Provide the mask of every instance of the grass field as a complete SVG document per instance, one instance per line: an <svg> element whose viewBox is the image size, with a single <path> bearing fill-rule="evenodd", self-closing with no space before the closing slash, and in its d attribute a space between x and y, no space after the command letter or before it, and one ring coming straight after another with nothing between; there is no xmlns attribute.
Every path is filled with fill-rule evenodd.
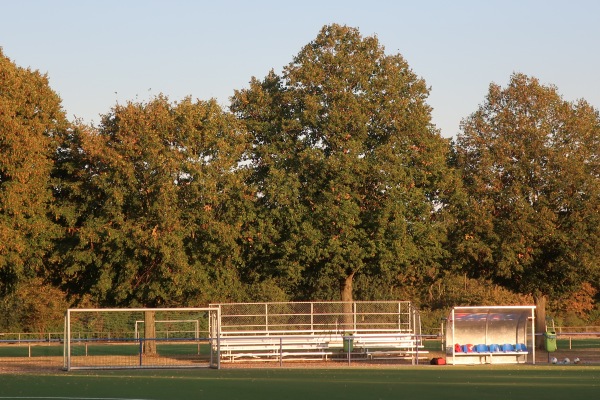
<svg viewBox="0 0 600 400"><path fill-rule="evenodd" d="M331 369L304 369L264 368L209 370L175 370L111 371L44 374L0 375L0 399L69 399L112 399L182 400L187 399L237 399L252 400L285 399L293 400L340 399L350 400L357 399L459 399L464 400L479 399L597 399L600 392L600 366L532 366L528 365L510 366L429 366L370 369L349 368Z"/></svg>

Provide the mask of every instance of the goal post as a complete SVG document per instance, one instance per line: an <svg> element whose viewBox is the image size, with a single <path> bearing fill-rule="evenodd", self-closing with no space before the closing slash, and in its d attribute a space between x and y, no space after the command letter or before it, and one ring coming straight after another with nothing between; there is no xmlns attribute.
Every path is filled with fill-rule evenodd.
<svg viewBox="0 0 600 400"><path fill-rule="evenodd" d="M202 308L128 308L68 309L65 315L64 336L64 370L84 369L155 368L194 368L203 367L220 368L218 338L220 319L220 309L213 307ZM144 328L139 329L139 324L144 324Z"/></svg>

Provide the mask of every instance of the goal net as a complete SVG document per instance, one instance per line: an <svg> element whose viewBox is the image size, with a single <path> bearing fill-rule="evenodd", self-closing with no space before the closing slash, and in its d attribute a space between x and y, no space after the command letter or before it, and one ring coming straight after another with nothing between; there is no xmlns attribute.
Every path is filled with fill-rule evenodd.
<svg viewBox="0 0 600 400"><path fill-rule="evenodd" d="M218 308L130 308L128 309L68 309L65 318L64 365L65 370L84 369L149 368L176 368L219 367L218 347L216 343L220 317Z"/></svg>

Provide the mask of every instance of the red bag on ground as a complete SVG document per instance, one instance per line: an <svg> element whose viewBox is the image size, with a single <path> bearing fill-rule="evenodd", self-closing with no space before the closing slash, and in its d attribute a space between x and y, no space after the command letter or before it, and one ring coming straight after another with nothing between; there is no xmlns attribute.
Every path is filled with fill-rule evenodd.
<svg viewBox="0 0 600 400"><path fill-rule="evenodd" d="M432 358L430 362L431 365L444 365L446 364L446 360L443 358Z"/></svg>

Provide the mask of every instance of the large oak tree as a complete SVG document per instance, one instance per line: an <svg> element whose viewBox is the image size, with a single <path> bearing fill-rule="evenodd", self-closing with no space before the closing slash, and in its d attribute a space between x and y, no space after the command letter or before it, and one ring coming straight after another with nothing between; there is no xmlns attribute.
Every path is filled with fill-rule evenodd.
<svg viewBox="0 0 600 400"><path fill-rule="evenodd" d="M233 116L225 112L213 101L192 102L189 98L175 104L160 96L146 103L131 103L115 106L111 112L104 116L98 129L77 128L73 131L63 150L58 176L62 179L57 191L63 213L61 220L67 233L57 249L58 269L55 273L69 292L80 297L86 295L99 305L145 306L149 307L204 304L210 301L239 299L237 271L240 260L239 240L242 230L243 204L249 197L245 195L243 171L239 164L246 147L244 134Z"/></svg>
<svg viewBox="0 0 600 400"><path fill-rule="evenodd" d="M456 145L458 165L462 172L465 187L469 195L458 229L460 239L457 243L457 262L472 276L489 278L513 291L537 296L542 325L546 296L559 297L577 291L585 281L597 285L600 248L600 119L597 110L584 101L568 102L561 97L555 87L542 85L537 79L521 74L514 74L505 88L492 83L485 101L476 112L464 120Z"/></svg>
<svg viewBox="0 0 600 400"><path fill-rule="evenodd" d="M60 233L54 223L51 174L56 147L56 138L66 127L66 121L59 96L50 88L47 76L37 71L18 67L0 51L0 292L4 295L15 290L20 283L24 283L36 277L46 278L47 258L52 248L52 242ZM32 280L32 282L46 282L43 280Z"/></svg>
<svg viewBox="0 0 600 400"><path fill-rule="evenodd" d="M338 25L323 27L315 40L305 46L279 76L272 72L261 81L253 78L249 88L236 92L231 108L245 123L254 140L251 158L261 220L253 239L253 257L249 265L249 273L256 282L269 278L295 298L353 300L354 282L358 276L370 277L390 287L408 282L439 266L444 255L442 245L445 234L445 207L452 176L446 165L448 145L431 123L430 108L427 104L428 89L424 81L415 74L401 55L387 55L376 37L362 37L357 29ZM386 292L380 286L364 290L365 296L386 297Z"/></svg>

